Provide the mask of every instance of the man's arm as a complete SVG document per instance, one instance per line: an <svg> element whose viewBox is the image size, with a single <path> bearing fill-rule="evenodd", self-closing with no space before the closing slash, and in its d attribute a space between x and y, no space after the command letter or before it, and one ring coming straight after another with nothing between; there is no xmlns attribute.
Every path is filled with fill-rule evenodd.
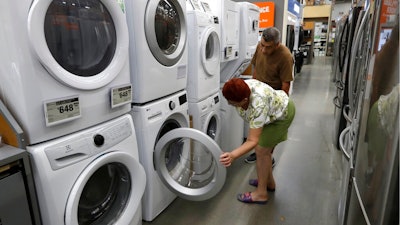
<svg viewBox="0 0 400 225"><path fill-rule="evenodd" d="M289 96L290 82L282 82L282 90L285 91L288 96Z"/></svg>

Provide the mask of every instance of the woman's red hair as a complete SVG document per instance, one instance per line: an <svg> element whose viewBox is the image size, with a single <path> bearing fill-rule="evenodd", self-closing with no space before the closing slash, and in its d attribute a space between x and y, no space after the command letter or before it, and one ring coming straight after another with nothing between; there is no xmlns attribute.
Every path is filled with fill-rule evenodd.
<svg viewBox="0 0 400 225"><path fill-rule="evenodd" d="M237 78L232 78L225 83L222 90L222 93L225 98L230 101L239 102L243 100L244 99L249 97L251 92L249 86L245 83L243 79Z"/></svg>

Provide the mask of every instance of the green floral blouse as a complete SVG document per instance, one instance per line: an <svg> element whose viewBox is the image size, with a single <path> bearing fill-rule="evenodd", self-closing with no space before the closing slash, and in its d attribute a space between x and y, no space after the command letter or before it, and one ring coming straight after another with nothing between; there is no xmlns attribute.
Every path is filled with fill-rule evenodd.
<svg viewBox="0 0 400 225"><path fill-rule="evenodd" d="M241 117L246 121L249 122L249 127L254 129L262 127L267 124L271 123L277 120L283 120L287 114L287 107L289 100L289 98L285 92L281 90L275 90L268 85L260 81L253 79L245 80L251 91L250 98L250 102L247 110L240 107L235 107Z"/></svg>

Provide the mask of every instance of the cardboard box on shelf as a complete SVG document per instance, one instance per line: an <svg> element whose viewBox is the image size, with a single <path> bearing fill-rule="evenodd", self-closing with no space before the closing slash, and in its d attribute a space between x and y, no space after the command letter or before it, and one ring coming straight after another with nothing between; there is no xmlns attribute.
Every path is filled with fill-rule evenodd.
<svg viewBox="0 0 400 225"><path fill-rule="evenodd" d="M304 22L303 27L304 30L313 30L314 28L314 22Z"/></svg>
<svg viewBox="0 0 400 225"><path fill-rule="evenodd" d="M305 0L307 6L308 5L314 5L314 0Z"/></svg>

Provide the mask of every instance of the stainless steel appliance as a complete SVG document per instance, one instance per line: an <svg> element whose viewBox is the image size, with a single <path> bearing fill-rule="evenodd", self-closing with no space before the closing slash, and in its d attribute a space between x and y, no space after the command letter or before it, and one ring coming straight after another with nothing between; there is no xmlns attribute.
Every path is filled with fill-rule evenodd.
<svg viewBox="0 0 400 225"><path fill-rule="evenodd" d="M362 16L355 31L349 68L348 93L348 110L344 114L348 121L348 127L344 129L339 138L341 147L348 160L348 169L342 173L347 175L348 182L344 181L342 191L347 192L342 197L339 206L339 212L340 224L354 225L363 224L385 225L399 224L399 97L400 93L399 76L399 8L398 1L377 0L370 4L370 1L366 1L364 6L366 10L360 13Z"/></svg>
<svg viewBox="0 0 400 225"><path fill-rule="evenodd" d="M338 149L340 148L339 143L339 136L341 132L345 129L347 123L343 113L348 103L348 76L352 51L352 45L354 36L359 18L360 12L363 7L361 6L356 6L351 9L344 23L343 27L344 28L340 30L339 35L340 36L338 45L339 45L338 53L335 57L335 60L338 60L338 65L339 69L334 76L334 81L337 89L336 94L333 100L335 106L334 117L334 126L333 139L334 143Z"/></svg>

